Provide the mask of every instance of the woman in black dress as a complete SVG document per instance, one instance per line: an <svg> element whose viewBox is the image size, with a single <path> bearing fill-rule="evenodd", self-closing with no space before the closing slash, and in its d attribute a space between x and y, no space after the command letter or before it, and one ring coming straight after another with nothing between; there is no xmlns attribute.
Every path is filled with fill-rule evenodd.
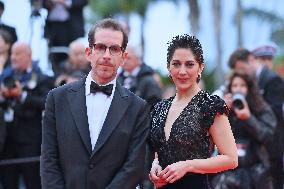
<svg viewBox="0 0 284 189"><path fill-rule="evenodd" d="M238 162L236 146L227 116L228 109L224 101L217 96L214 96L200 89L198 85L204 65L203 53L201 45L197 37L186 35L175 36L169 44L167 55L167 66L170 75L176 87L176 95L160 102L156 105L152 113L152 124L150 134L150 139L153 147L156 152L149 177L157 188L170 189L206 189L211 188L207 177L207 173L214 173L235 168ZM215 144L218 150L221 155L211 157Z"/></svg>

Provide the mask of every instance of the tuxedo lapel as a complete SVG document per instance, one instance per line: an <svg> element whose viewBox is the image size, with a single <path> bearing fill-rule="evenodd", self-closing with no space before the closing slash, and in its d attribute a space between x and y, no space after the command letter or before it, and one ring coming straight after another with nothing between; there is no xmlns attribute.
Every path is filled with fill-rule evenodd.
<svg viewBox="0 0 284 189"><path fill-rule="evenodd" d="M92 150L91 143L89 128L88 124L87 111L86 103L85 90L85 79L81 79L81 80L71 87L68 91L68 99L70 106L70 108L76 124L76 126L80 134L82 140L90 155Z"/></svg>
<svg viewBox="0 0 284 189"><path fill-rule="evenodd" d="M96 144L93 151L92 152L92 156L100 149L107 140L111 134L117 126L120 120L122 119L125 112L129 105L129 98L128 94L126 94L120 84L117 82L115 91L114 96L112 101L104 123Z"/></svg>

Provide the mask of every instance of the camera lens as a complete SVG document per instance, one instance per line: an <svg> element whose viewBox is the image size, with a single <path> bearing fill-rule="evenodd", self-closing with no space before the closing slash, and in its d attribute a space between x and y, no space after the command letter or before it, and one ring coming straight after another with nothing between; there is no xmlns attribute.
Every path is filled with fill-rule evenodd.
<svg viewBox="0 0 284 189"><path fill-rule="evenodd" d="M232 98L233 100L233 107L239 109L243 109L244 107L244 103L243 103L245 100L245 96L243 94L239 93L235 93Z"/></svg>

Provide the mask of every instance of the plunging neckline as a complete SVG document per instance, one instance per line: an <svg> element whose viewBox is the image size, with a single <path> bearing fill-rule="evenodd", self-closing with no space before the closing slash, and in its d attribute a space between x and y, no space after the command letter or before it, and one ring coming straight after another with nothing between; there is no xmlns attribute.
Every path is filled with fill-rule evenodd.
<svg viewBox="0 0 284 189"><path fill-rule="evenodd" d="M167 139L166 135L165 130L166 123L169 111L172 105L173 100L175 96L171 97L169 100L169 105L167 106L165 119L163 121L163 125L162 129L163 133L163 139L164 139L166 143L170 141L171 137L171 134L173 130L175 125L177 125L174 123L176 123L187 108L195 99L199 94L200 93L202 93L200 92L204 90L201 90L197 92L191 99L187 104L182 110L178 116L174 121L171 126L171 127L168 139Z"/></svg>

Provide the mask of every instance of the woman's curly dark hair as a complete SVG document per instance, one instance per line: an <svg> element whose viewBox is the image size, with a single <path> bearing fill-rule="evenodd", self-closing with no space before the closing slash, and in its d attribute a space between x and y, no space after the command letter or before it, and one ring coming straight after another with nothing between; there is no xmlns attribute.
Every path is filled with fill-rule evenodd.
<svg viewBox="0 0 284 189"><path fill-rule="evenodd" d="M191 36L187 34L182 34L184 35L178 35L172 38L173 39L166 44L168 44L167 53L167 67L169 67L172 57L176 49L182 48L189 49L191 50L196 60L199 64L203 64L204 62L202 46L198 39L194 36Z"/></svg>

